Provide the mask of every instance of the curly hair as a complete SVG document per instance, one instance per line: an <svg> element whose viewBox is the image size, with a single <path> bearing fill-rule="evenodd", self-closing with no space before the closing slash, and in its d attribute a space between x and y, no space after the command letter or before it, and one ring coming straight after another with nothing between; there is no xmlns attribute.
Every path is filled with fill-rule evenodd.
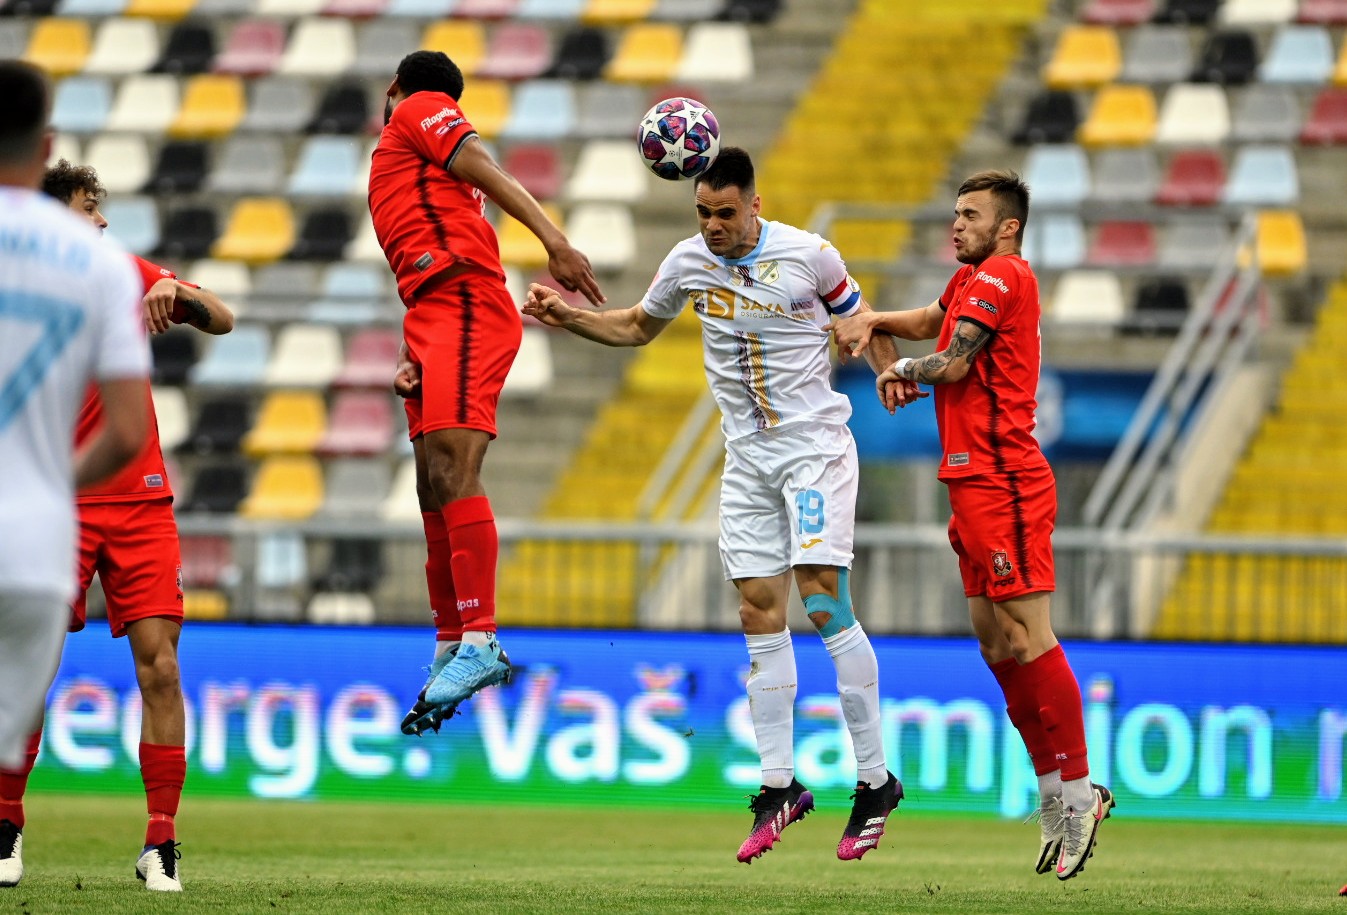
<svg viewBox="0 0 1347 915"><path fill-rule="evenodd" d="M95 169L91 166L77 166L62 158L54 165L47 168L43 178L41 189L44 193L65 204L69 204L77 192L82 191L97 200L102 200L106 195L106 189L102 186Z"/></svg>

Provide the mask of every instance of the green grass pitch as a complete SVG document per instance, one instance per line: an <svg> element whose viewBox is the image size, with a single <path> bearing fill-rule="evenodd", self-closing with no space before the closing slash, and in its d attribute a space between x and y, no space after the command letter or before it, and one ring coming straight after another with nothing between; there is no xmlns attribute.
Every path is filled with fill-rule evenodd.
<svg viewBox="0 0 1347 915"><path fill-rule="evenodd" d="M1103 826L1097 854L1083 875L1066 883L1032 873L1036 828L997 820L924 816L909 803L892 819L882 845L859 862L839 862L834 855L846 813L821 810L788 830L782 844L749 867L733 858L751 820L745 803L726 810L681 812L651 806L602 809L490 804L487 796L474 805L330 803L186 800L179 821L185 891L181 896L147 893L132 874L145 814L142 799L37 795L29 798L23 883L0 891L0 914L13 913L343 913L715 913L910 912L935 913L1156 913L1339 912L1347 915L1347 900L1334 897L1347 874L1342 828L1127 821L1125 805Z"/></svg>

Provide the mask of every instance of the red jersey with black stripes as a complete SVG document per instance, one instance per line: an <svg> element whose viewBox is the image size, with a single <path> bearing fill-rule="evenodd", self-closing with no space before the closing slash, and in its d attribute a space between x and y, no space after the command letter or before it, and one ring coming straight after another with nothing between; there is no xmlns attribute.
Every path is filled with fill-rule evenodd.
<svg viewBox="0 0 1347 915"><path fill-rule="evenodd" d="M396 106L372 155L368 200L376 237L397 279L399 293L406 302L424 281L457 264L481 269L504 280L496 234L486 217L484 193L448 170L455 157L476 134L458 102L443 92L416 92Z"/></svg>
<svg viewBox="0 0 1347 915"><path fill-rule="evenodd" d="M941 352L948 347L958 320L968 320L990 331L993 336L974 358L968 373L961 381L934 386L935 406L943 453L939 477L945 479L1011 471L1048 464L1034 436L1036 395L1041 369L1040 304L1037 280L1027 262L1017 255L997 255L975 265L966 265L954 274L939 301L945 313L937 348Z"/></svg>

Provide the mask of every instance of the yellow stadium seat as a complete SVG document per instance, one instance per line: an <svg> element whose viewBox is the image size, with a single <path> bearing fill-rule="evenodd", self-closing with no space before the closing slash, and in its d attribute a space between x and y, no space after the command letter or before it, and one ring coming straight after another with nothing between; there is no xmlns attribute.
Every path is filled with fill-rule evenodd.
<svg viewBox="0 0 1347 915"><path fill-rule="evenodd" d="M310 456L277 456L266 458L259 470L251 491L240 507L240 516L253 519L291 521L304 520L313 516L322 504L324 489L322 470L318 460Z"/></svg>
<svg viewBox="0 0 1347 915"><path fill-rule="evenodd" d="M307 454L313 452L326 429L327 413L323 395L310 391L277 391L268 395L261 406L257 422L242 440L242 449L251 456L256 457L274 454Z"/></svg>
<svg viewBox="0 0 1347 915"><path fill-rule="evenodd" d="M1266 274L1283 276L1297 273L1305 269L1308 259L1307 244L1303 222L1297 212L1292 210L1262 211L1258 214L1257 236L1258 265Z"/></svg>
<svg viewBox="0 0 1347 915"><path fill-rule="evenodd" d="M226 136L233 132L242 119L246 106L244 87L240 78L233 75L198 75L192 77L186 87L177 117L169 129L170 136L181 138L217 138Z"/></svg>
<svg viewBox="0 0 1347 915"><path fill-rule="evenodd" d="M1333 83L1340 86L1347 85L1347 36L1345 36L1336 63L1332 79Z"/></svg>
<svg viewBox="0 0 1347 915"><path fill-rule="evenodd" d="M228 618L228 600L222 592L214 589L186 589L183 594L183 612L186 619L219 621Z"/></svg>
<svg viewBox="0 0 1347 915"><path fill-rule="evenodd" d="M196 0L131 0L122 15L129 17L152 18L157 20L174 21L182 19L196 5Z"/></svg>
<svg viewBox="0 0 1347 915"><path fill-rule="evenodd" d="M1148 87L1133 85L1108 85L1099 90L1086 120L1079 129L1078 138L1081 143L1092 147L1122 145L1132 146L1148 144L1152 141L1156 130L1157 114L1154 95Z"/></svg>
<svg viewBox="0 0 1347 915"><path fill-rule="evenodd" d="M608 25L640 22L648 19L656 0L589 0L582 12L580 17L583 22L593 25Z"/></svg>
<svg viewBox="0 0 1347 915"><path fill-rule="evenodd" d="M450 56L466 77L474 77L484 58L486 50L486 36L484 26L476 20L441 20L430 24L425 30L422 40L421 49L442 52ZM476 118L470 118L475 127L480 129Z"/></svg>
<svg viewBox="0 0 1347 915"><path fill-rule="evenodd" d="M25 60L41 68L54 77L66 76L80 71L89 55L92 43L89 23L83 20L59 18L43 18L36 21L24 56Z"/></svg>
<svg viewBox="0 0 1347 915"><path fill-rule="evenodd" d="M530 230L507 214L502 214L498 234L501 259L504 264L524 268L532 268L545 267L548 259L546 251L542 244ZM555 205L543 202L542 207L554 224L560 226L563 222L560 212Z"/></svg>
<svg viewBox="0 0 1347 915"><path fill-rule="evenodd" d="M479 135L489 139L498 136L509 117L511 106L510 88L505 82L497 80L474 80L464 91L462 101L467 118Z"/></svg>
<svg viewBox="0 0 1347 915"><path fill-rule="evenodd" d="M1052 88L1063 89L1098 86L1113 82L1120 74L1122 57L1116 31L1112 28L1080 25L1072 25L1063 30L1053 54L1043 72L1044 81Z"/></svg>
<svg viewBox="0 0 1347 915"><path fill-rule="evenodd" d="M623 34L612 58L605 67L605 78L615 81L630 82L660 82L672 79L681 60L683 38L681 30L673 24L644 23L629 27Z"/></svg>
<svg viewBox="0 0 1347 915"><path fill-rule="evenodd" d="M261 263L277 260L292 248L295 238L295 231L293 214L287 202L279 198L245 198L238 202L231 213L224 233L213 245L212 256L221 259Z"/></svg>

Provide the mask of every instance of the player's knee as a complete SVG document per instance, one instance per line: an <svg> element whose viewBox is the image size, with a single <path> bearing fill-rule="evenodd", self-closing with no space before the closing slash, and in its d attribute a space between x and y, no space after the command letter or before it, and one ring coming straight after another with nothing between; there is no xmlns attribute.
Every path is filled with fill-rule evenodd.
<svg viewBox="0 0 1347 915"><path fill-rule="evenodd" d="M835 598L827 594L814 594L803 599L804 606L811 620L818 630L821 637L828 638L836 635L855 625L856 621L852 607L849 591L845 588L839 588L839 596Z"/></svg>
<svg viewBox="0 0 1347 915"><path fill-rule="evenodd" d="M172 651L163 651L139 661L136 668L138 682L142 695L151 700L175 697L180 691L180 673L176 657Z"/></svg>

